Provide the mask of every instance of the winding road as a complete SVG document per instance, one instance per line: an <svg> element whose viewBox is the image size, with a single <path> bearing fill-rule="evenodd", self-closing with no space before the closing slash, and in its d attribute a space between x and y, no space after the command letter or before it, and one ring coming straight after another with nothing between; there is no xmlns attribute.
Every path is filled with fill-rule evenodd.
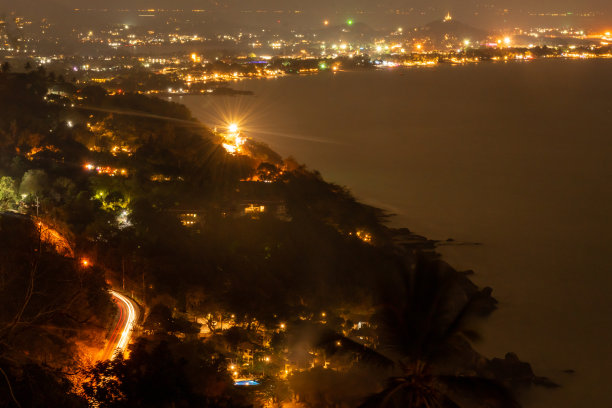
<svg viewBox="0 0 612 408"><path fill-rule="evenodd" d="M100 360L110 360L115 358L118 353L125 353L131 337L133 328L139 317L139 307L132 299L114 290L110 290L110 293L119 310L117 322L111 333L105 348L101 351L99 356ZM41 240L52 245L59 254L73 258L75 257L73 247L69 241L58 231L43 222L42 218L35 217L31 217L34 223L38 226L40 234ZM14 212L7 212L1 211L0 216L20 217L27 218L26 214Z"/></svg>
<svg viewBox="0 0 612 408"><path fill-rule="evenodd" d="M116 291L112 290L110 292L119 310L119 314L117 322L112 332L106 347L101 355L102 360L109 360L114 358L120 352L125 352L129 343L131 336L133 327L137 321L138 317L138 306L133 300L128 297L123 295Z"/></svg>

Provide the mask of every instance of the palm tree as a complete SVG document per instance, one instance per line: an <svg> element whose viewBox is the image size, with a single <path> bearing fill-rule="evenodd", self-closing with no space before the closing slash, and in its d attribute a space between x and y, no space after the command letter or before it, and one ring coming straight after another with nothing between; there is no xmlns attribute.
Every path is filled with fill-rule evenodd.
<svg viewBox="0 0 612 408"><path fill-rule="evenodd" d="M363 361L388 368L392 372L385 388L365 400L361 408L392 408L399 407L422 408L452 408L461 407L514 408L519 406L513 396L501 383L491 378L484 378L478 374L484 359L472 349L469 341L478 337L475 331L470 328L470 323L475 318L487 316L495 307L496 301L490 296L491 290L487 288L480 290L462 273L456 271L443 262L428 255L418 254L415 261L407 263L403 274L382 290L381 301L372 320L376 327L378 348L373 349L335 333L329 333L321 339L329 353L353 351Z"/></svg>

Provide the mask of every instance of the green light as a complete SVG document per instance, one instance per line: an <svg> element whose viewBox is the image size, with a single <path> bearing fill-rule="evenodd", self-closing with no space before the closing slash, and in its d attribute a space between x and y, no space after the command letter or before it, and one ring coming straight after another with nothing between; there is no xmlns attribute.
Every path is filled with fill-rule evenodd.
<svg viewBox="0 0 612 408"><path fill-rule="evenodd" d="M353 26L353 21L354 20L351 19L347 20L347 25L351 26L352 24Z"/></svg>
<svg viewBox="0 0 612 408"><path fill-rule="evenodd" d="M321 70L325 70L327 67L327 65L323 62L322 61L319 65L319 69Z"/></svg>

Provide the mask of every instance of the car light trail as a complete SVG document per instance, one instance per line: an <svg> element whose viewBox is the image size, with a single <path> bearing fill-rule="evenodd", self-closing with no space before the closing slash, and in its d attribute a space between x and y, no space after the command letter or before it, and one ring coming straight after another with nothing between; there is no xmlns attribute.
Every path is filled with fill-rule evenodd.
<svg viewBox="0 0 612 408"><path fill-rule="evenodd" d="M113 297L116 304L119 309L119 318L110 338L107 349L108 351L104 357L107 359L113 359L118 352L125 352L125 351L130 340L132 329L138 317L137 311L133 301L127 297L115 291L109 291Z"/></svg>

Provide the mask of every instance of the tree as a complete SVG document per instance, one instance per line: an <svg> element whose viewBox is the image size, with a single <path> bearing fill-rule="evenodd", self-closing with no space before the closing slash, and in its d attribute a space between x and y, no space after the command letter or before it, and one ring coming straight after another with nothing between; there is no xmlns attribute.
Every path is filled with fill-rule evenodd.
<svg viewBox="0 0 612 408"><path fill-rule="evenodd" d="M0 211L5 211L14 207L18 201L17 194L15 190L15 184L14 180L10 177L0 177Z"/></svg>
<svg viewBox="0 0 612 408"><path fill-rule="evenodd" d="M2 73L7 73L11 71L11 66L9 62L7 61L2 64L1 69Z"/></svg>
<svg viewBox="0 0 612 408"><path fill-rule="evenodd" d="M177 333L190 334L195 334L199 333L199 324L191 322L181 317L173 317L172 312L168 307L160 303L156 303L152 308L146 320L143 325L143 328L148 331L167 334Z"/></svg>
<svg viewBox="0 0 612 408"><path fill-rule="evenodd" d="M489 314L495 308L495 301L490 295L490 289L479 290L467 278L444 263L425 255L419 255L414 265L399 276L397 281L383 289L380 303L372 320L377 329L379 345L376 351L341 336L330 334L322 341L330 354L353 352L371 363L388 367L391 375L387 381L387 386L364 401L362 408L393 408L397 407L428 408L485 407L514 408L519 406L510 391L496 379L481 377L478 365L479 356L470 346L468 340L476 339L477 335L471 327L472 320Z"/></svg>
<svg viewBox="0 0 612 408"><path fill-rule="evenodd" d="M44 192L48 190L48 177L45 171L38 169L28 170L22 178L19 189L19 193L29 195L42 196Z"/></svg>
<svg viewBox="0 0 612 408"><path fill-rule="evenodd" d="M166 336L161 339L155 340L140 339L132 346L129 359L125 359L121 356L112 361L101 362L91 371L83 387L86 396L101 408L145 407L149 408L184 407L239 407L244 405L236 395L231 377L226 370L224 359L200 341L181 341L171 336Z"/></svg>
<svg viewBox="0 0 612 408"><path fill-rule="evenodd" d="M0 366L4 372L0 376L0 406L9 401L19 401L7 406L38 407L58 406L69 407L86 406L85 401L72 393L68 375L76 370L85 349L79 349L79 345L92 346L103 339L107 318L113 310L102 271L95 268L89 268L86 274L73 259L62 257L40 240L37 229L27 217L13 216L2 216L0 220L0 310Z"/></svg>
<svg viewBox="0 0 612 408"><path fill-rule="evenodd" d="M106 90L98 85L89 85L82 88L79 92L82 97L90 104L94 105L98 105L102 102L106 95Z"/></svg>

